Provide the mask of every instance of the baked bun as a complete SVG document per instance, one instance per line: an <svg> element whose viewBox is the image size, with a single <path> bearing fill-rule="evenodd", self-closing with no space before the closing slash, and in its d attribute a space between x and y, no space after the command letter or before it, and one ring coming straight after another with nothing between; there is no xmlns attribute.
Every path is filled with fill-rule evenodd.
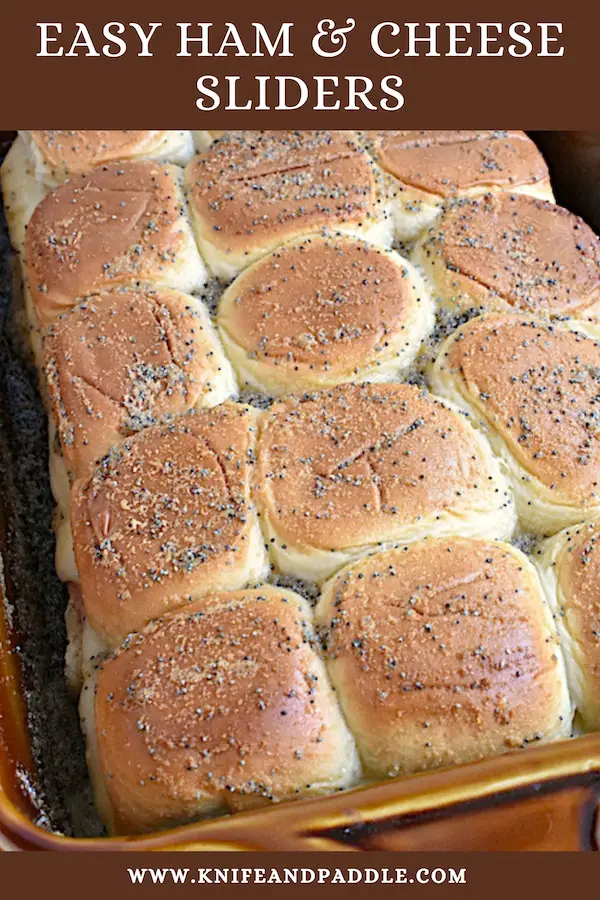
<svg viewBox="0 0 600 900"><path fill-rule="evenodd" d="M571 694L581 723L586 730L600 730L600 520L593 520L564 530L542 544L535 560L539 569L550 607L553 612L564 653Z"/></svg>
<svg viewBox="0 0 600 900"><path fill-rule="evenodd" d="M546 163L533 142L521 131L388 131L368 132L363 135L367 147L382 169L394 178L393 207L397 236L402 240L411 240L434 222L445 199L456 193L474 195L495 190L508 189L550 200L554 200Z"/></svg>
<svg viewBox="0 0 600 900"><path fill-rule="evenodd" d="M212 409L194 412L166 426L152 426L112 449L88 480L76 481L71 492L71 522L76 559L86 615L95 631L112 647L127 635L168 610L218 590L238 589L265 576L265 552L250 494L256 432L255 415L251 408L228 402Z"/></svg>
<svg viewBox="0 0 600 900"><path fill-rule="evenodd" d="M347 381L381 381L397 378L409 367L434 324L433 306L423 282L412 265L394 252L380 249L363 241L342 235L326 236L302 237L280 247L245 270L224 293L219 306L217 321L221 338L242 385L257 389L269 395L278 395L293 391L331 386Z"/></svg>
<svg viewBox="0 0 600 900"><path fill-rule="evenodd" d="M296 395L275 402L261 421L258 455L257 496L263 530L274 562L282 572L319 582L344 564L378 546L420 539L428 534L440 536L455 534L510 537L516 520L510 487L484 438L471 427L465 417L425 391L407 384L375 385L347 385L312 394Z"/></svg>
<svg viewBox="0 0 600 900"><path fill-rule="evenodd" d="M243 268L284 241L304 234L318 232L325 228L338 229L384 245L391 241L391 220L382 194L381 175L368 155L355 141L351 132L327 131L229 131L205 152L195 157L186 169L187 193L198 245L213 274L224 280L232 278Z"/></svg>
<svg viewBox="0 0 600 900"><path fill-rule="evenodd" d="M97 789L98 805L109 828L119 833L142 832L221 812L241 810L300 797L323 794L353 785L360 772L355 746L341 715L323 665L313 646L310 610L303 597L265 585L261 589L214 596L208 605L195 603L148 626L141 634L132 636L98 674L95 690L91 684L82 696L81 709L88 740L88 759Z"/></svg>
<svg viewBox="0 0 600 900"><path fill-rule="evenodd" d="M473 424L483 429L513 479L521 528L540 534L549 534L600 512L600 450L598 445L600 349L599 334L588 325L535 321L517 316L497 315L480 317L469 321L445 342L435 363L430 378L434 391L468 411Z"/></svg>
<svg viewBox="0 0 600 900"><path fill-rule="evenodd" d="M194 154L194 146L191 131L99 131L95 130L73 131L48 130L44 131L20 131L34 166L37 180L51 189L74 175L83 173L96 166L114 162L141 159L153 159L163 162L185 165Z"/></svg>
<svg viewBox="0 0 600 900"><path fill-rule="evenodd" d="M455 537L428 540L361 560L344 569L325 586L315 617L323 632L326 664L367 773L375 777L407 774L423 769L480 759L529 744L570 736L572 715L560 646L536 571L521 551L505 543Z"/></svg>
<svg viewBox="0 0 600 900"><path fill-rule="evenodd" d="M413 253L413 261L421 266L431 283L434 297L441 304L460 311L473 308L480 311L525 311L533 313L566 313L586 316L595 314L600 300L600 240L581 219L561 207L523 194L501 192L474 199L451 199L431 230L424 234Z"/></svg>
<svg viewBox="0 0 600 900"><path fill-rule="evenodd" d="M206 309L198 299L175 291L128 288L117 288L86 300L54 321L45 340L46 373L54 418L57 422L62 452L70 474L78 478L114 445L135 432L193 408L214 406L237 392L232 370L223 353Z"/></svg>
<svg viewBox="0 0 600 900"><path fill-rule="evenodd" d="M82 298L117 286L139 282L152 282L154 287L168 287L187 292L197 289L206 282L206 271L198 253L186 215L185 205L180 185L181 169L148 161L140 161L99 167L83 175L76 176L46 196L34 211L27 229L25 256L29 285L40 323L43 327Z"/></svg>

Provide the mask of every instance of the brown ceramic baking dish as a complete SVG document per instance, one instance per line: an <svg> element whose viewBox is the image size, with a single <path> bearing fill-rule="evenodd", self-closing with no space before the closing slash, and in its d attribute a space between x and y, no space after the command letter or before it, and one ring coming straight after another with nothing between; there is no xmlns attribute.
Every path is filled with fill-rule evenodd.
<svg viewBox="0 0 600 900"><path fill-rule="evenodd" d="M132 838L105 838L93 809L76 713L63 679L65 591L53 572L52 501L48 482L46 420L37 395L36 378L27 361L15 316L14 298L20 293L4 224L0 218L0 590L3 602L0 606L0 848L67 850L96 849L232 849L433 850L598 849L598 811L600 800L600 735L589 735L476 763L365 787L320 800L295 803L265 810L207 821L152 835ZM600 133L544 132L533 135L550 161L559 201L583 216L600 231ZM0 132L0 160L12 136L7 132Z"/></svg>

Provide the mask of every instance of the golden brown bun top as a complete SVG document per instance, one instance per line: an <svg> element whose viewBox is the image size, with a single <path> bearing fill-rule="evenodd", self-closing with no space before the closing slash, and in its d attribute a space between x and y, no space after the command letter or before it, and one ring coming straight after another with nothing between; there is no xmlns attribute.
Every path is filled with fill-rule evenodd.
<svg viewBox="0 0 600 900"><path fill-rule="evenodd" d="M257 263L240 276L230 289L232 301L220 315L219 323L236 342L254 357L292 370L300 365L325 370L331 365L348 365L350 372L355 364L380 353L384 356L390 335L396 336L417 312L408 270L398 265L401 259L364 242L343 236L328 237L312 236L282 247Z"/></svg>
<svg viewBox="0 0 600 900"><path fill-rule="evenodd" d="M595 520L569 529L565 536L563 547L555 560L555 574L561 589L561 613L566 615L565 624L577 644L579 652L584 657L580 662L585 678L600 683L600 520Z"/></svg>
<svg viewBox="0 0 600 900"><path fill-rule="evenodd" d="M122 439L140 430L199 404L214 383L217 365L213 362L214 346L206 329L207 321L200 315L198 301L182 293L166 290L118 288L89 299L55 320L44 343L47 379L64 458L75 477L83 475L86 469Z"/></svg>
<svg viewBox="0 0 600 900"><path fill-rule="evenodd" d="M205 152L195 157L185 171L191 206L202 220L206 238L223 251L244 252L245 248L258 246L266 240L272 245L300 233L338 224L355 227L372 225L377 209L375 178L372 161L353 139L352 133L335 131L229 131Z"/></svg>
<svg viewBox="0 0 600 900"><path fill-rule="evenodd" d="M367 132L366 139L380 164L403 184L442 197L447 197L456 192L489 186L508 187L536 183L548 178L548 170L543 158L532 141L521 131L391 131Z"/></svg>
<svg viewBox="0 0 600 900"><path fill-rule="evenodd" d="M50 166L72 174L81 173L94 166L128 158L144 152L149 145L156 145L166 133L158 131L108 130L47 130L30 132L32 140Z"/></svg>
<svg viewBox="0 0 600 900"><path fill-rule="evenodd" d="M451 201L424 244L425 252L435 263L488 289L491 293L518 309L543 311L583 309L596 298L592 296L600 286L600 240L581 219L559 206L524 195L501 192L475 200Z"/></svg>
<svg viewBox="0 0 600 900"><path fill-rule="evenodd" d="M600 455L598 447L600 344L595 338L567 328L508 315L483 317L471 320L461 331L459 338L449 346L444 366L459 374L476 406L501 434L513 455L521 465L557 494L556 503L562 493L582 502L600 501Z"/></svg>
<svg viewBox="0 0 600 900"><path fill-rule="evenodd" d="M104 664L97 681L95 717L100 762L116 817L117 830L140 830L190 815L200 800L213 797L215 807L230 808L259 805L293 795L297 789L310 789L327 768L342 767L336 756L345 749L339 740L342 724L320 660L313 651L308 607L297 594L267 586L258 589L212 597L209 608L197 604L165 617L129 639L113 659Z"/></svg>
<svg viewBox="0 0 600 900"><path fill-rule="evenodd" d="M29 285L41 324L47 324L78 298L122 284L155 277L170 265L176 265L185 245L182 229L183 205L178 186L177 168L148 161L138 161L100 167L85 174L76 176L47 195L33 213L26 234L26 261Z"/></svg>
<svg viewBox="0 0 600 900"><path fill-rule="evenodd" d="M252 409L229 401L213 409L196 411L166 426L148 428L110 451L89 479L76 482L71 493L71 519L77 564L87 613L92 625L114 643L174 605L174 598L186 599L192 592L208 593L223 573L234 567L247 551L250 513L250 476L255 436L255 417Z"/></svg>
<svg viewBox="0 0 600 900"><path fill-rule="evenodd" d="M414 744L416 728L423 765L439 754L447 758L462 728L489 741L491 732L500 733L507 748L544 736L537 733L541 719L553 728L559 680L556 639L552 637L535 570L519 552L505 543L472 539L431 539L400 549L373 555L346 568L328 584L326 600L317 610L317 620L324 629L326 660L343 668L344 693L350 705L360 708L367 728L370 713L373 731L386 745L386 731L405 730L407 746L399 748L399 756ZM477 736L472 749L477 752Z"/></svg>
<svg viewBox="0 0 600 900"><path fill-rule="evenodd" d="M445 407L440 400L411 384L345 385L329 390L288 397L273 404L262 422L258 466L264 508L283 537L310 547L340 549L380 540L403 525L459 505L478 505L483 492L490 489L491 476L477 440L464 417Z"/></svg>

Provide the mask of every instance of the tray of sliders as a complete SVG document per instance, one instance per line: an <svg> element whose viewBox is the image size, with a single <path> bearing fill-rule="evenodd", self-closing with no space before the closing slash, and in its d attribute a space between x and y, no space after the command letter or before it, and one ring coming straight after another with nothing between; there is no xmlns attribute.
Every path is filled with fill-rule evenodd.
<svg viewBox="0 0 600 900"><path fill-rule="evenodd" d="M592 137L497 131L283 132L29 131L9 136L2 149L3 230L0 239L0 539L3 603L0 618L0 845L6 849L595 849L600 780L600 426L600 260L597 143Z"/></svg>

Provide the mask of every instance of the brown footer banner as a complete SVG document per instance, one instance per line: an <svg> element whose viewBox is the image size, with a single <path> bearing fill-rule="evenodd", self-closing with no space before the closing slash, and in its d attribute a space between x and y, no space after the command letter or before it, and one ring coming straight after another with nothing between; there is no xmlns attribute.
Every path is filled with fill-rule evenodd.
<svg viewBox="0 0 600 900"><path fill-rule="evenodd" d="M64 900L82 896L94 900L112 893L120 898L159 897L163 900L195 896L260 896L265 891L292 893L296 896L324 896L337 886L341 894L351 890L355 897L378 895L424 898L444 896L446 891L463 898L530 897L534 894L550 897L563 896L577 885L583 891L597 886L600 859L592 853L475 853L467 854L375 853L356 859L345 853L257 853L241 855L230 853L84 853L6 854L0 856L0 881L2 896L43 896L57 891Z"/></svg>

